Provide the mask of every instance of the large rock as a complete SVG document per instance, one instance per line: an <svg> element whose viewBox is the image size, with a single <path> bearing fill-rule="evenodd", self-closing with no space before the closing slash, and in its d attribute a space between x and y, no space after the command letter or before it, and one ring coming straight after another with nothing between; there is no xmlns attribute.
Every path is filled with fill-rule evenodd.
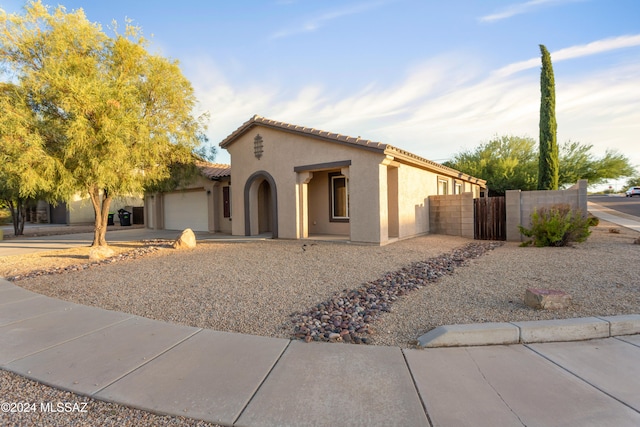
<svg viewBox="0 0 640 427"><path fill-rule="evenodd" d="M562 291L546 289L527 289L525 295L525 304L530 307L537 309L565 309L571 304L571 296Z"/></svg>
<svg viewBox="0 0 640 427"><path fill-rule="evenodd" d="M95 246L90 249L89 256L89 260L93 261L97 261L111 257L115 255L115 251L107 246Z"/></svg>
<svg viewBox="0 0 640 427"><path fill-rule="evenodd" d="M178 249L190 249L196 247L196 240L195 235L191 229L187 227L176 240L173 244L173 248Z"/></svg>

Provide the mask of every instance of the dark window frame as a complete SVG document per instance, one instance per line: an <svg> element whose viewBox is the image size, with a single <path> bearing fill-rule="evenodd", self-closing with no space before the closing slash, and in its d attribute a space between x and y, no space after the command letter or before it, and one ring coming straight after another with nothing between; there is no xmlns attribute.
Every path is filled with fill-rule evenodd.
<svg viewBox="0 0 640 427"><path fill-rule="evenodd" d="M231 216L230 194L230 186L224 186L223 188L222 186L223 196L223 217L226 218L230 218Z"/></svg>
<svg viewBox="0 0 640 427"><path fill-rule="evenodd" d="M349 179L340 172L332 172L328 174L329 206L329 221L332 222L343 223L347 223L350 221L349 196ZM334 216L334 205L335 193L334 184L337 178L343 178L344 180L346 191L346 216Z"/></svg>

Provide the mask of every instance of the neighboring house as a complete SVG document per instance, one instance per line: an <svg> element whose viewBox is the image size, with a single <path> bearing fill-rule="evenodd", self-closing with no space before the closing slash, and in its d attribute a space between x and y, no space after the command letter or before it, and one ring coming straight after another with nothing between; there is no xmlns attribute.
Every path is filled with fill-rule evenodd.
<svg viewBox="0 0 640 427"><path fill-rule="evenodd" d="M195 231L201 231L231 233L230 188L230 165L202 163L198 164L202 174L188 185L171 192L149 194L145 195L145 223L148 228L158 229L179 230L190 228Z"/></svg>
<svg viewBox="0 0 640 427"><path fill-rule="evenodd" d="M30 218L30 222L39 223L62 224L70 225L87 224L93 224L95 221L95 213L93 206L89 197L76 194L67 202L62 201L54 205L41 200L32 208L32 214ZM130 196L128 197L115 197L112 201L110 207L110 211L114 213L114 220L117 225L118 219L117 211L122 208L132 213L134 223L139 224L143 224L143 200L142 196Z"/></svg>
<svg viewBox="0 0 640 427"><path fill-rule="evenodd" d="M298 239L327 235L357 243L384 244L397 240L429 233L429 196L470 192L477 198L486 186L485 181L433 162L390 145L270 120L256 115L246 122L219 144L231 154L231 165L217 165L201 166L204 175L185 189L145 196L147 227L181 230L188 227L200 231L220 232L243 236L270 235L275 238Z"/></svg>

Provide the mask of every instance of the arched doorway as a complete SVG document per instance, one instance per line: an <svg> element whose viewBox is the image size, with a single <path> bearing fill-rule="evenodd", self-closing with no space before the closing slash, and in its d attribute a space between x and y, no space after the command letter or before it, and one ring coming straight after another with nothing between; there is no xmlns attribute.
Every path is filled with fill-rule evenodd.
<svg viewBox="0 0 640 427"><path fill-rule="evenodd" d="M258 201L257 205L258 213L258 234L264 234L262 233L272 232L272 219L271 196L271 188L269 184L266 180L262 180L258 188Z"/></svg>
<svg viewBox="0 0 640 427"><path fill-rule="evenodd" d="M273 238L278 238L277 191L275 181L271 175L264 171L258 171L253 174L247 179L244 190L245 230L245 235L250 236L271 232Z"/></svg>

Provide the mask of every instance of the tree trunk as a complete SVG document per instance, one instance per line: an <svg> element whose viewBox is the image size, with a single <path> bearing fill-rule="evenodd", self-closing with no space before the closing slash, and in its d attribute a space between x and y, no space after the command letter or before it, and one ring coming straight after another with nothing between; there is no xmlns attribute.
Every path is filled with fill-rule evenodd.
<svg viewBox="0 0 640 427"><path fill-rule="evenodd" d="M100 191L97 187L89 189L89 195L94 208L95 217L94 234L94 238L91 246L108 246L106 239L106 235L109 209L112 198L106 189L101 196Z"/></svg>
<svg viewBox="0 0 640 427"><path fill-rule="evenodd" d="M14 230L14 235L16 236L24 234L24 228L26 217L26 204L24 199L19 198L16 200L11 200L7 201L11 213Z"/></svg>

